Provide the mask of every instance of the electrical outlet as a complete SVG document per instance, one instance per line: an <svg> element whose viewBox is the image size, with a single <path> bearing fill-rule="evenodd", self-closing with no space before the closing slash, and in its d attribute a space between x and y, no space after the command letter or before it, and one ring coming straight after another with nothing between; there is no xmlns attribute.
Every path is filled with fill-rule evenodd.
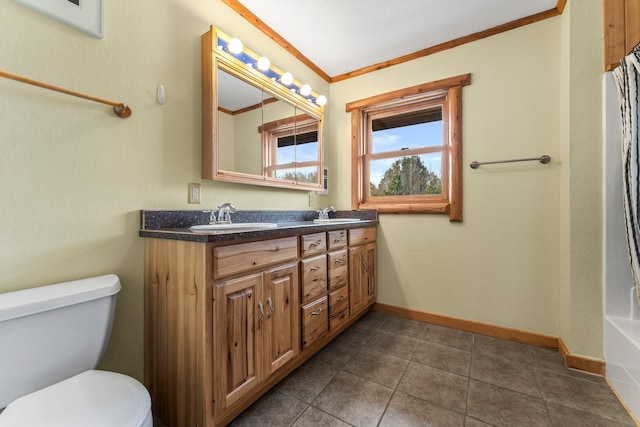
<svg viewBox="0 0 640 427"><path fill-rule="evenodd" d="M193 204L200 204L201 200L201 185L198 183L189 183L188 203Z"/></svg>

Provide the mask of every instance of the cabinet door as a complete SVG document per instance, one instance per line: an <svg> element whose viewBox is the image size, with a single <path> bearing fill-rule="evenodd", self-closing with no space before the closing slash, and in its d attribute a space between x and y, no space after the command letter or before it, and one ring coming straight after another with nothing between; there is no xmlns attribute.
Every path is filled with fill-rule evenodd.
<svg viewBox="0 0 640 427"><path fill-rule="evenodd" d="M264 327L265 317L261 315L260 306L263 275L259 273L237 279L219 283L215 285L214 314L214 344L213 348L214 366L214 389L215 411L218 414L236 401L254 390L262 381L262 371L261 362L262 358L260 329Z"/></svg>
<svg viewBox="0 0 640 427"><path fill-rule="evenodd" d="M365 245L354 247L349 249L349 265L350 269L349 280L349 295L350 311L351 315L357 314L375 302L376 296L376 243L370 243Z"/></svg>
<svg viewBox="0 0 640 427"><path fill-rule="evenodd" d="M292 264L273 269L264 273L264 287L263 294L265 317L263 332L265 368L265 378L274 372L297 355L300 347L300 332L298 309L298 269L296 264Z"/></svg>
<svg viewBox="0 0 640 427"><path fill-rule="evenodd" d="M367 288L366 255L365 246L349 247L349 295L350 311L351 315L357 314L366 308L367 304Z"/></svg>
<svg viewBox="0 0 640 427"><path fill-rule="evenodd" d="M366 260L365 271L366 269L366 293L367 305L373 304L376 299L376 243L370 243L365 246Z"/></svg>

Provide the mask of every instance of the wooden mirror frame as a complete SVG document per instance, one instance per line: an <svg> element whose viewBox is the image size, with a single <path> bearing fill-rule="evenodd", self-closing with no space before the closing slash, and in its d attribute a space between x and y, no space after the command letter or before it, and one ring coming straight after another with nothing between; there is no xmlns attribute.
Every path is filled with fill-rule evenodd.
<svg viewBox="0 0 640 427"><path fill-rule="evenodd" d="M210 30L201 36L202 120L202 178L220 181L312 191L318 191L323 189L323 140L324 108L313 103L282 85L273 81L269 77L257 70L248 66L238 59L217 47L219 32L215 27L211 26ZM305 113L318 119L318 181L312 183L286 180L270 177L266 174L256 175L219 169L218 160L219 145L218 136L218 113L217 76L218 68L254 86L262 89L264 93L287 102L296 107L297 114ZM256 147L263 152L263 147Z"/></svg>

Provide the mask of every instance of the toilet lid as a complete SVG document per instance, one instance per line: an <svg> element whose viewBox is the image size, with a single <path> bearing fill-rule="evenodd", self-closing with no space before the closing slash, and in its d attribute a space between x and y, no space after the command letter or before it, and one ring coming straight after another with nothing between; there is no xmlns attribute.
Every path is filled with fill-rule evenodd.
<svg viewBox="0 0 640 427"><path fill-rule="evenodd" d="M66 380L20 398L10 403L0 415L0 427L10 426L15 427L81 427L140 427L150 417L151 401L148 393L144 386L134 379L124 375L105 371L89 370Z"/></svg>

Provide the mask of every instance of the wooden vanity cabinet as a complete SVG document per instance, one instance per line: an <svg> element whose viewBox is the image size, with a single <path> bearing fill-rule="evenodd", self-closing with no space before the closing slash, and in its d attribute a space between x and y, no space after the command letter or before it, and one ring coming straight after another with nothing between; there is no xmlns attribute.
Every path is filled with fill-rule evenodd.
<svg viewBox="0 0 640 427"><path fill-rule="evenodd" d="M274 385L324 346L375 303L375 227L310 233L293 233L289 236L256 241L203 243L157 238L145 238L145 385L151 394L154 414L170 427L212 427L225 425Z"/></svg>

